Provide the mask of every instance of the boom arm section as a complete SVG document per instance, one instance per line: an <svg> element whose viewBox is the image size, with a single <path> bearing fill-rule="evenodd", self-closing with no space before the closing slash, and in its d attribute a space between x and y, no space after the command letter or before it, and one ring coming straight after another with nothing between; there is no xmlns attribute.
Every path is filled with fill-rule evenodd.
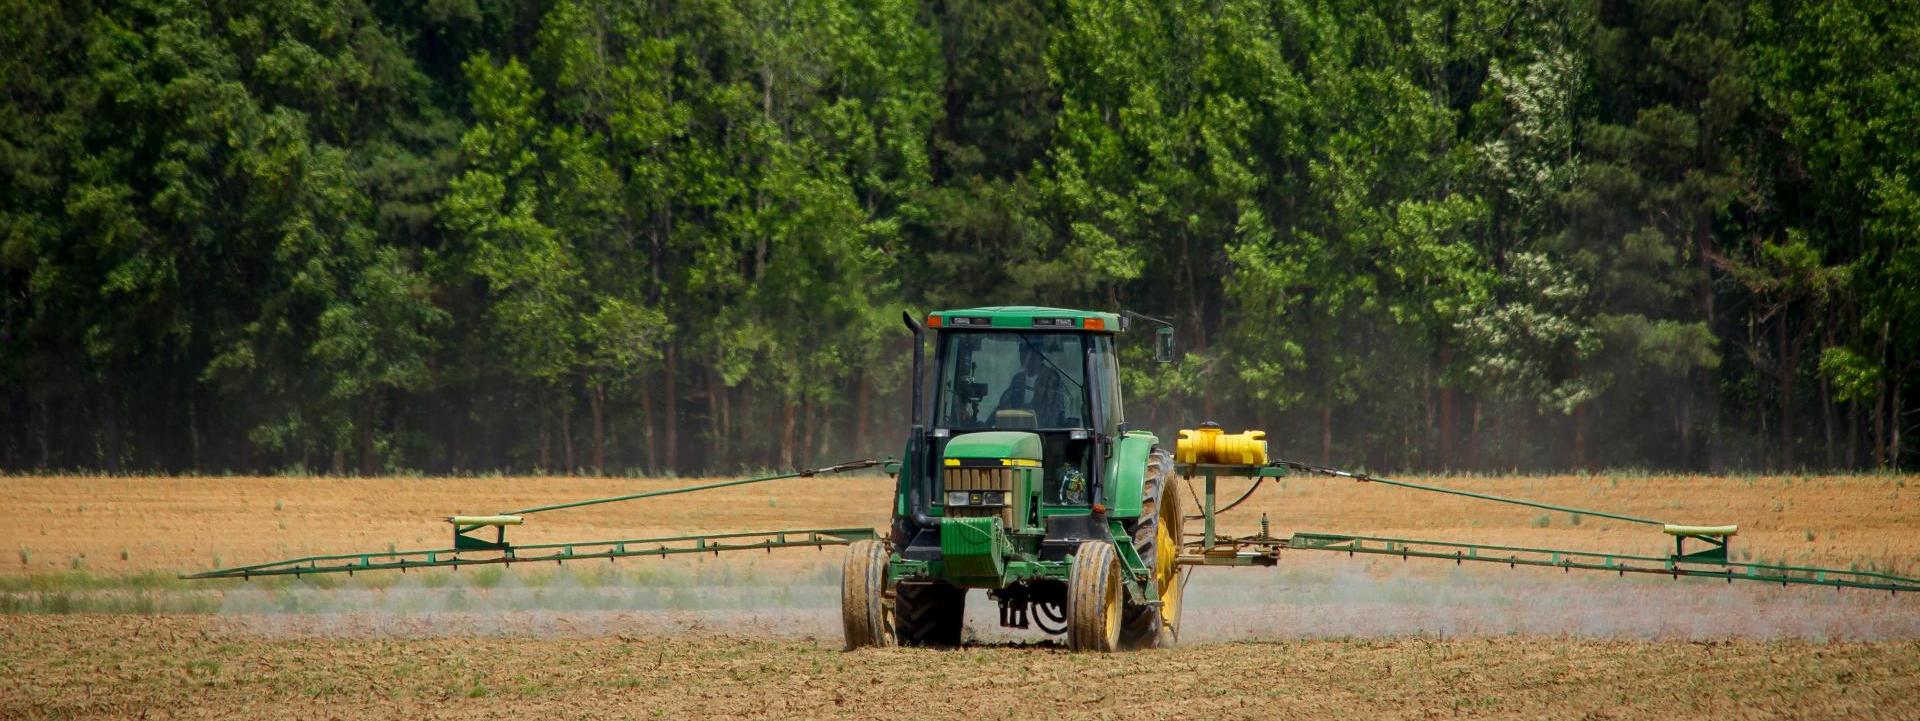
<svg viewBox="0 0 1920 721"><path fill-rule="evenodd" d="M320 574L480 565L567 561L692 554L782 548L841 546L877 537L872 528L840 528L757 531L612 540L517 545L495 550L451 548L312 556L180 575L182 579L248 578L263 576Z"/></svg>
<svg viewBox="0 0 1920 721"><path fill-rule="evenodd" d="M1514 567L1519 565L1600 571L1712 578L1792 584L1816 585L1891 591L1920 591L1920 581L1876 572L1737 562L1689 560L1679 555L1664 557L1397 538L1297 532L1284 545L1291 549L1335 551L1416 558L1501 563Z"/></svg>
<svg viewBox="0 0 1920 721"><path fill-rule="evenodd" d="M260 576L315 574L479 565L622 558L782 548L838 546L878 537L871 528L788 529L536 544L516 544L506 541L506 527L524 525L526 515L594 505L635 500L779 480L838 473L884 465L886 460L868 459L818 468L526 508L495 515L457 515L445 517L453 531L452 548L311 556L181 575L182 579L247 578ZM474 534L493 528L492 541Z"/></svg>
<svg viewBox="0 0 1920 721"><path fill-rule="evenodd" d="M1890 591L1920 591L1920 580L1881 572L1731 561L1728 552L1728 540L1739 532L1737 526L1677 525L1651 519L1383 478L1285 460L1261 466L1185 465L1178 470L1186 477L1204 476L1206 492L1200 503L1205 531L1184 543L1180 562L1191 565L1274 566L1282 550L1315 550L1455 561L1584 570L1708 578ZM1215 515L1245 501L1265 479L1280 477L1290 470L1522 506L1567 512L1658 527L1675 540L1673 554L1658 556L1299 531L1286 538L1272 536L1263 515L1259 534L1238 537L1215 534ZM1215 509L1215 481L1222 477L1254 477L1255 484L1225 508Z"/></svg>

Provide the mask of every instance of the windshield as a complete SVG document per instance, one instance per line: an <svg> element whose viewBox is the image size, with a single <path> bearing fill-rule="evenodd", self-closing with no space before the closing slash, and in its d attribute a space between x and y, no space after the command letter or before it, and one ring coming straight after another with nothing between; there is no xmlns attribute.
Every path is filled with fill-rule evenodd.
<svg viewBox="0 0 1920 721"><path fill-rule="evenodd" d="M936 391L935 426L960 430L1085 428L1084 333L998 332L951 332L943 334Z"/></svg>

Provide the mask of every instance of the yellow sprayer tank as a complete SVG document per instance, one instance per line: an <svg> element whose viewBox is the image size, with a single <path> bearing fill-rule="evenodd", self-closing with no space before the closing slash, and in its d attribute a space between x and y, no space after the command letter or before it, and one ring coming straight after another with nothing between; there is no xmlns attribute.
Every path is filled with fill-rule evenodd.
<svg viewBox="0 0 1920 721"><path fill-rule="evenodd" d="M1236 434L1225 434L1217 423L1207 422L1197 429L1180 429L1176 447L1176 461L1180 463L1207 463L1237 465L1260 465L1268 462L1265 431L1251 430Z"/></svg>

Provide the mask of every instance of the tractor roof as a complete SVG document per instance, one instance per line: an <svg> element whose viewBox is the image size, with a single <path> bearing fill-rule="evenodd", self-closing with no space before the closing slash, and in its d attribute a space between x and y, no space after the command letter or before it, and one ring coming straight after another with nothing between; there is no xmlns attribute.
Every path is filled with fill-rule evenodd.
<svg viewBox="0 0 1920 721"><path fill-rule="evenodd" d="M1035 306L992 306L938 311L929 314L928 325L945 329L962 328L1027 329L1031 328L1088 330L1093 331L1115 332L1123 329L1121 316L1113 313Z"/></svg>

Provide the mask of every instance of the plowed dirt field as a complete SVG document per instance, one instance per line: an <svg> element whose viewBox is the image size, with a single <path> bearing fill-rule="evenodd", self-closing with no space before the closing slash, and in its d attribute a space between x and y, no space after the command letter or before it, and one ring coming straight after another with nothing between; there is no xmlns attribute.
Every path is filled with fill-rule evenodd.
<svg viewBox="0 0 1920 721"><path fill-rule="evenodd" d="M0 547L19 551L0 565L0 719L29 718L1141 718L1920 718L1920 598L1882 593L1587 574L1289 552L1278 569L1206 569L1193 574L1182 648L1106 656L1067 655L1034 634L999 630L984 596L971 599L966 649L839 651L836 548L738 556L249 583L175 581L173 573L312 553L445 545L445 516L666 487L691 481L569 478L373 479L0 477ZM1416 479L1463 488L1691 523L1741 523L1735 547L1754 558L1845 567L1856 563L1914 576L1920 565L1920 477L1702 477L1598 475ZM1277 532L1315 530L1660 554L1671 540L1638 527L1349 482L1291 477L1232 514L1227 532L1251 531L1264 511ZM880 525L888 479L826 477L536 516L513 534L527 542L758 528Z"/></svg>

